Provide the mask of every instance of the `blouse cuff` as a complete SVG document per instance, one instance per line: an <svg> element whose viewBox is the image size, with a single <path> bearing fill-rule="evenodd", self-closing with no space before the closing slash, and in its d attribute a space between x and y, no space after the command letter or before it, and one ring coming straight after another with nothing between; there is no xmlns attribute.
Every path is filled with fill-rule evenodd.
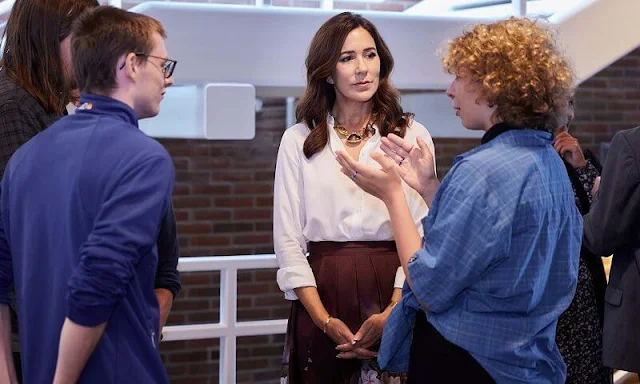
<svg viewBox="0 0 640 384"><path fill-rule="evenodd" d="M404 285L406 277L404 271L402 267L398 267L398 268L396 272L394 284L394 288L398 288L402 289Z"/></svg>
<svg viewBox="0 0 640 384"><path fill-rule="evenodd" d="M280 288L284 293L287 300L299 300L294 290L295 288L306 287L317 287L316 281L310 266L308 265L299 265L295 266L280 268L277 272L277 282Z"/></svg>

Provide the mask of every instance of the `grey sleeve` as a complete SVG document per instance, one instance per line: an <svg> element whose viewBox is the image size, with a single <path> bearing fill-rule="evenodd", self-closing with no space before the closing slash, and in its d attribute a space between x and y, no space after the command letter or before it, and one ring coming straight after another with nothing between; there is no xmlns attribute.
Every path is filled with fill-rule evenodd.
<svg viewBox="0 0 640 384"><path fill-rule="evenodd" d="M584 245L594 253L601 256L608 256L621 247L625 246L631 239L633 231L637 230L640 211L640 175L636 155L628 137L623 132L614 135L602 173L600 187L594 198L590 211L584 218Z"/></svg>

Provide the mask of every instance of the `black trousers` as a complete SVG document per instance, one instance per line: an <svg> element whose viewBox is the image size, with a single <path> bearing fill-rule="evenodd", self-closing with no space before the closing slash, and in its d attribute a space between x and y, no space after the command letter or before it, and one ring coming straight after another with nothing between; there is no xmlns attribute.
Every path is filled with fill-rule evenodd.
<svg viewBox="0 0 640 384"><path fill-rule="evenodd" d="M466 384L470 383L479 384L495 384L495 382L482 366L465 350L446 340L426 319L424 312L420 311L417 316L414 331L410 355L408 378L408 384L426 384L455 383Z"/></svg>
<svg viewBox="0 0 640 384"><path fill-rule="evenodd" d="M19 352L13 352L13 355L16 373L18 382L22 383L22 379L21 360L21 356Z"/></svg>

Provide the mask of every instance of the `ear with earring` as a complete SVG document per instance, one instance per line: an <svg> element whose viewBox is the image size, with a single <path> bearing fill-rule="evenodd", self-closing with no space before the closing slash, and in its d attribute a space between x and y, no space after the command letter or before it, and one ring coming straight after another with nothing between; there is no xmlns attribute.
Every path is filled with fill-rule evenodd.
<svg viewBox="0 0 640 384"><path fill-rule="evenodd" d="M334 83L333 79L330 77L329 76L326 80L326 82L333 85Z"/></svg>

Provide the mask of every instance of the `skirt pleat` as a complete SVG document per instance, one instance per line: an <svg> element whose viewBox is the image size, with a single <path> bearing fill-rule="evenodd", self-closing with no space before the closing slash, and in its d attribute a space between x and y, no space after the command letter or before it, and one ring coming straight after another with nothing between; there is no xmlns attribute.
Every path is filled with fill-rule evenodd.
<svg viewBox="0 0 640 384"><path fill-rule="evenodd" d="M393 293L396 270L400 266L394 241L382 242L309 242L309 255L308 260L315 277L320 298L325 308L331 316L344 322L355 335L363 322L372 315L382 312L389 304ZM336 344L316 326L300 301L292 301L283 357L283 376L289 384L310 384L323 383L350 384L358 382L362 361L355 359L337 359ZM380 345L377 344L369 349L376 351Z"/></svg>

